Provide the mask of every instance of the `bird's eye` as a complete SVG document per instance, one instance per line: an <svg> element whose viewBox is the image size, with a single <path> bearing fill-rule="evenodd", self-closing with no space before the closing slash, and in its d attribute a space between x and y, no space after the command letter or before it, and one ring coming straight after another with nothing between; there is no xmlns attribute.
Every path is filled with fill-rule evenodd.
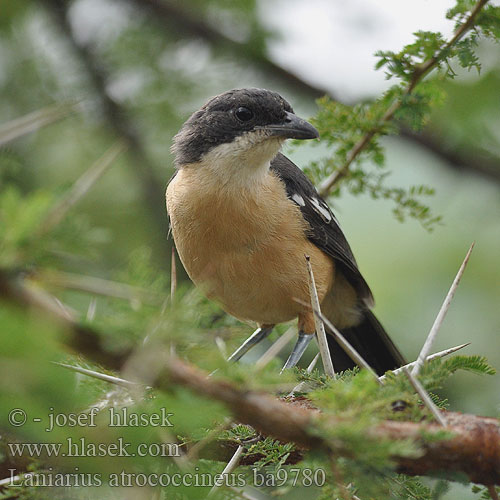
<svg viewBox="0 0 500 500"><path fill-rule="evenodd" d="M254 115L253 111L245 107L240 107L235 111L235 115L237 119L243 122L246 122L251 120L254 116Z"/></svg>

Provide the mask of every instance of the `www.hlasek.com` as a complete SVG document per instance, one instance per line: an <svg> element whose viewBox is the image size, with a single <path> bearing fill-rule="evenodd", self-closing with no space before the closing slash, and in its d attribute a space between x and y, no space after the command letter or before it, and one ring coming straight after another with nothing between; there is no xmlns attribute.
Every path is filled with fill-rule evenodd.
<svg viewBox="0 0 500 500"><path fill-rule="evenodd" d="M179 444L163 442L159 443L139 443L134 445L120 437L116 441L109 443L97 443L90 441L83 437L76 439L69 437L62 443L8 443L7 446L11 456L16 457L26 456L33 457L69 457L73 458L84 457L175 457L181 456Z"/></svg>
<svg viewBox="0 0 500 500"><path fill-rule="evenodd" d="M300 486L309 487L313 486L322 487L326 481L326 475L323 469L282 468L273 473L265 472L254 469L250 476L243 473L215 474L200 472L199 468L195 467L194 472L156 473L130 473L123 470L118 473L112 473L105 477L100 473L89 473L79 472L79 468L75 467L75 473L61 473L53 471L52 467L49 467L46 472L26 473L21 476L16 475L15 469L9 469L11 477L11 486L28 487L48 487L71 488L99 487L105 484L111 487L200 487L244 487L250 482L254 487L267 486L284 486L289 480L291 487Z"/></svg>

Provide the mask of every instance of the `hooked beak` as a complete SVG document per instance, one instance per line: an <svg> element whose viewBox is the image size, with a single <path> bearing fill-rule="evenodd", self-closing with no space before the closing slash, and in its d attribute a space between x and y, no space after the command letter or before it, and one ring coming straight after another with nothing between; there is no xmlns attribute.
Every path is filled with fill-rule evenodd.
<svg viewBox="0 0 500 500"><path fill-rule="evenodd" d="M286 119L281 123L255 127L256 129L265 130L271 133L272 136L277 136L286 138L301 139L312 139L319 138L319 133L312 125L305 120L290 112L286 112Z"/></svg>

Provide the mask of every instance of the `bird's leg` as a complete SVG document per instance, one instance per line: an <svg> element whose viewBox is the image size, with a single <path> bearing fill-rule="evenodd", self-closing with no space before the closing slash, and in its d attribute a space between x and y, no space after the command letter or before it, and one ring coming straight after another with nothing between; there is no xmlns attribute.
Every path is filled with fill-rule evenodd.
<svg viewBox="0 0 500 500"><path fill-rule="evenodd" d="M228 358L228 361L236 362L253 347L269 335L273 329L275 325L264 325L260 327Z"/></svg>
<svg viewBox="0 0 500 500"><path fill-rule="evenodd" d="M298 363L310 342L313 338L315 334L309 334L299 330L298 339L294 347L292 352L286 362L282 370L282 372L286 369L293 368Z"/></svg>
<svg viewBox="0 0 500 500"><path fill-rule="evenodd" d="M314 316L311 310L301 313L298 317L298 328L299 332L297 341L293 349L282 370L282 372L286 369L293 368L298 363L310 342L314 338L315 328Z"/></svg>

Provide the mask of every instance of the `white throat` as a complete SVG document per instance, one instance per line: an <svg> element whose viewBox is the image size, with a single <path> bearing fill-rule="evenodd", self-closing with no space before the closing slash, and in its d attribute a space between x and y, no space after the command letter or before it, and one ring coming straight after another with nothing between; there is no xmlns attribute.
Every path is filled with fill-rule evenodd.
<svg viewBox="0 0 500 500"><path fill-rule="evenodd" d="M218 189L231 190L251 189L262 183L268 174L271 160L275 157L284 142L284 138L270 138L259 132L251 132L238 137L234 141L217 146L204 155L199 163L193 164L186 167L197 169L201 182L208 185L215 184Z"/></svg>

